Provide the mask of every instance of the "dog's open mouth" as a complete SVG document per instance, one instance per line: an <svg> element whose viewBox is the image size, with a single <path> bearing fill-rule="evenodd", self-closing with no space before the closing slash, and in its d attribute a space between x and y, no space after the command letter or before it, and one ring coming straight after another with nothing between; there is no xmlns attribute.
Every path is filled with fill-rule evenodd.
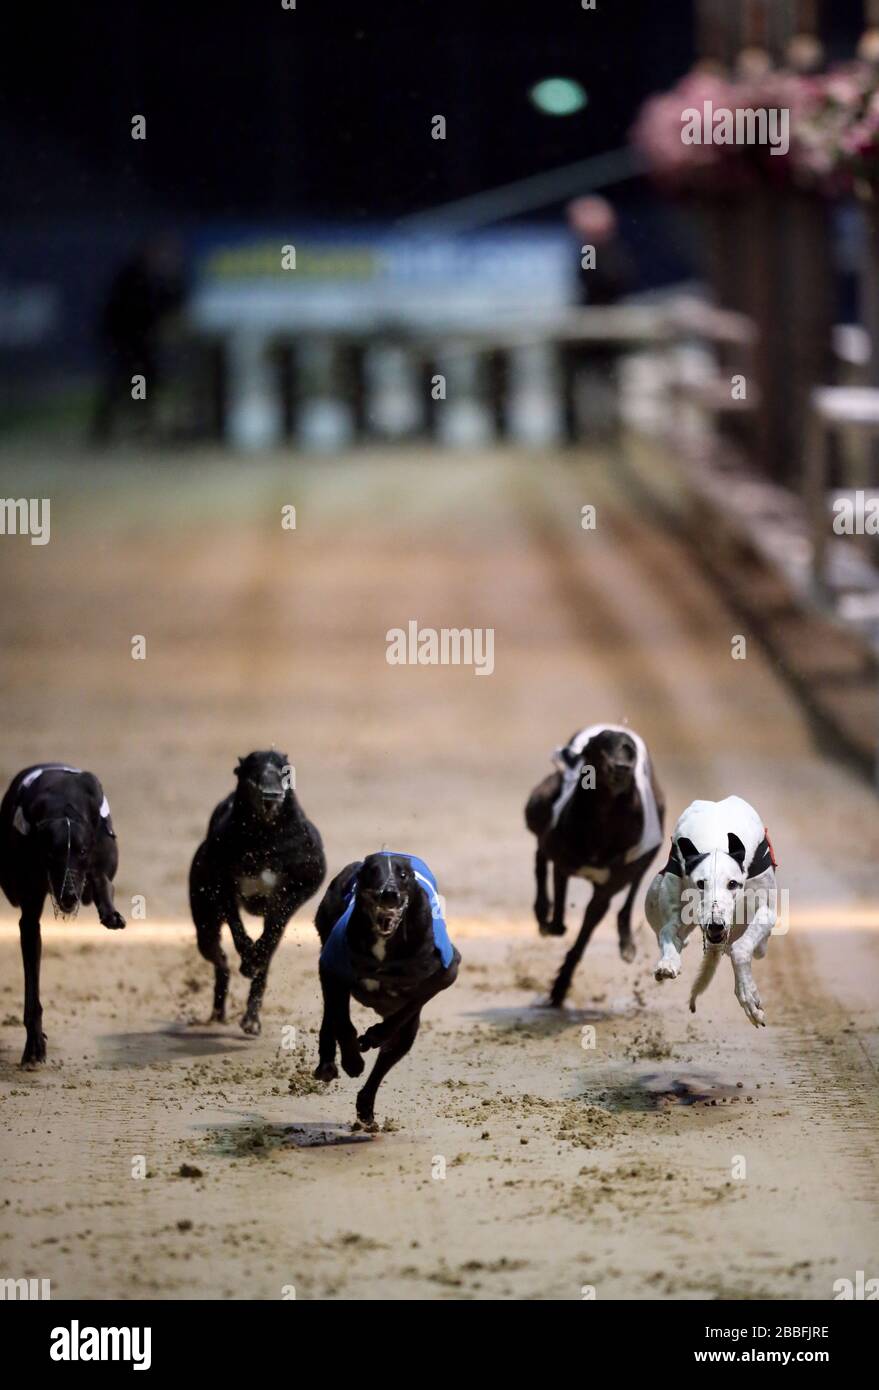
<svg viewBox="0 0 879 1390"><path fill-rule="evenodd" d="M375 909L373 915L373 924L378 935L382 937L390 937L397 929L403 916L404 908L392 909Z"/></svg>
<svg viewBox="0 0 879 1390"><path fill-rule="evenodd" d="M726 928L723 926L712 926L710 925L704 928L705 937L708 943L712 945L719 945L723 943L726 937Z"/></svg>

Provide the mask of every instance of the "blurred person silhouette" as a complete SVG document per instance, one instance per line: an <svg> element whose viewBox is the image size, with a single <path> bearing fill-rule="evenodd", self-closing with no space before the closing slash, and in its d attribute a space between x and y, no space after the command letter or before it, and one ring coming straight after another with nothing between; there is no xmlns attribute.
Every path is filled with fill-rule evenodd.
<svg viewBox="0 0 879 1390"><path fill-rule="evenodd" d="M118 269L111 281L98 319L98 335L103 366L92 426L92 439L99 444L110 441L121 415L136 404L143 426L151 432L155 425L155 403L162 379L161 335L164 328L182 308L186 294L181 243L175 236L166 233L150 239ZM141 383L133 383L133 377L143 377L142 396L132 394Z"/></svg>
<svg viewBox="0 0 879 1390"><path fill-rule="evenodd" d="M600 196L584 196L573 200L566 209L568 225L576 237L578 265L578 304L590 306L612 306L633 288L636 279L634 263L619 236L617 215L609 202ZM616 371L621 349L610 341L571 342L565 354L565 396L567 437L572 443L583 434L604 435L614 432L617 422L617 394Z"/></svg>

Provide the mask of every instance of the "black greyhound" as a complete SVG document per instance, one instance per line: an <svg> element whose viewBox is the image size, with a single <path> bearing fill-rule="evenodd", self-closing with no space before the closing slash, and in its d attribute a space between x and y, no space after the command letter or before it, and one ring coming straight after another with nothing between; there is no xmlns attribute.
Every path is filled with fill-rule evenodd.
<svg viewBox="0 0 879 1390"><path fill-rule="evenodd" d="M41 950L41 917L48 893L58 916L75 916L81 904L95 904L101 923L109 929L125 928L125 920L113 906L112 882L118 866L118 849L107 802L99 780L92 773L55 763L32 766L15 775L0 805L0 886L12 905L21 908L20 935L25 978L24 1021L27 1035L21 1065L46 1061L46 1036L42 1030L42 1009L39 990Z"/></svg>
<svg viewBox="0 0 879 1390"><path fill-rule="evenodd" d="M223 924L228 923L241 962L240 973L252 981L241 1025L244 1032L255 1036L261 1032L260 1013L270 962L290 918L319 888L327 871L321 836L303 812L292 786L292 770L286 755L273 751L249 753L236 767L237 788L216 807L210 819L206 838L197 848L190 871L190 901L200 954L215 965L215 982L212 1021L225 1022L230 971L220 938ZM239 908L263 919L263 932L254 942L241 921Z"/></svg>
<svg viewBox="0 0 879 1390"><path fill-rule="evenodd" d="M558 754L559 770L542 781L530 795L525 811L526 827L537 837L535 914L542 934L561 935L565 933L564 914L569 877L589 878L594 886L578 937L563 962L550 993L550 1004L561 1007L592 932L607 912L613 898L624 889L628 890L618 916L619 951L626 961L634 959L635 949L631 931L631 912L637 889L661 842L665 807L644 742L634 732L615 726L594 726L574 736ZM553 863L553 903L547 896L547 866Z"/></svg>
<svg viewBox="0 0 879 1390"><path fill-rule="evenodd" d="M421 1010L430 999L455 982L461 958L448 937L434 878L424 862L414 856L380 851L347 866L332 880L314 918L322 945L319 970L324 1003L316 1078L328 1082L338 1077L335 1056L338 1043L343 1070L354 1078L365 1070L361 1053L377 1047L379 1052L371 1073L356 1098L357 1118L364 1126L374 1127L374 1104L379 1085L393 1066L411 1049L419 1028ZM380 1015L383 1021L368 1028L359 1038L350 1018L350 996Z"/></svg>

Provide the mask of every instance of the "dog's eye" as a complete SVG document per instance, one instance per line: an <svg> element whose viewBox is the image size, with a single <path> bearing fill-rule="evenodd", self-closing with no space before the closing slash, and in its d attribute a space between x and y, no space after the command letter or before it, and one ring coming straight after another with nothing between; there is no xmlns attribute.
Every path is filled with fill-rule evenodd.
<svg viewBox="0 0 879 1390"><path fill-rule="evenodd" d="M739 885L737 881L732 880L727 883L728 890L732 891L738 888Z"/></svg>
<svg viewBox="0 0 879 1390"><path fill-rule="evenodd" d="M705 880L695 880L695 885L699 890L704 889L705 885Z"/></svg>

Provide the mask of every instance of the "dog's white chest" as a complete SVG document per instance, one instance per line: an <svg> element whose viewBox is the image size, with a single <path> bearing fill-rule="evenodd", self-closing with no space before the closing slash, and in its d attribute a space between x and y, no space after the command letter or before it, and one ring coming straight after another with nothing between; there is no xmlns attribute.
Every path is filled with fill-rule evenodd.
<svg viewBox="0 0 879 1390"><path fill-rule="evenodd" d="M238 883L238 890L242 897L247 898L264 896L271 892L277 882L278 874L265 868L258 876L251 876L239 878Z"/></svg>
<svg viewBox="0 0 879 1390"><path fill-rule="evenodd" d="M586 865L581 867L577 872L577 876L585 878L594 883L603 883L607 882L610 876L610 870L606 867L598 867Z"/></svg>

